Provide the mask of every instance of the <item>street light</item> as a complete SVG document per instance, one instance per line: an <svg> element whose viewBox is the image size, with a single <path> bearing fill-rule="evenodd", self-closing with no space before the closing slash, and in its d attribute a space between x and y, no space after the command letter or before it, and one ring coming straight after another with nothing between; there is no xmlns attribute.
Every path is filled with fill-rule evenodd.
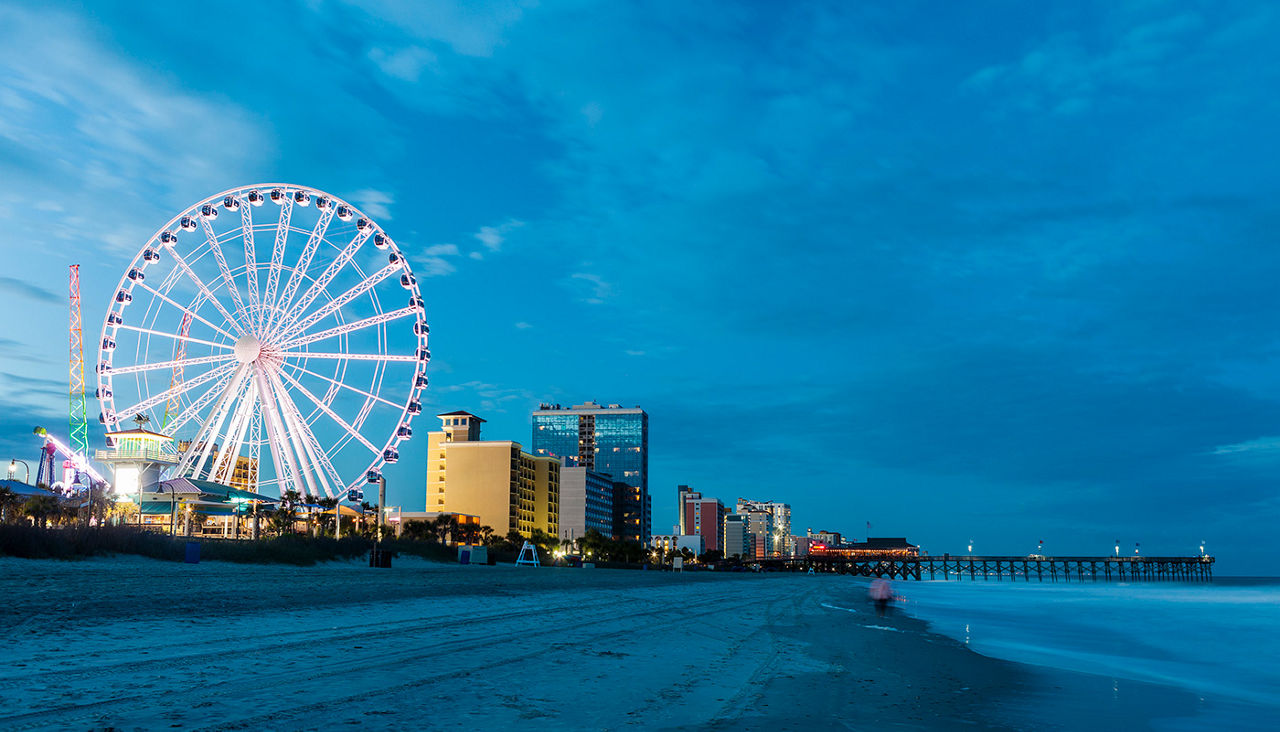
<svg viewBox="0 0 1280 732"><path fill-rule="evenodd" d="M1118 538L1115 542L1115 554L1118 558L1120 554L1120 541Z"/></svg>
<svg viewBox="0 0 1280 732"><path fill-rule="evenodd" d="M11 459L8 469L8 478L12 481L16 470L17 464L20 463L24 466L24 483L29 483L29 465L24 461L15 459Z"/></svg>
<svg viewBox="0 0 1280 732"><path fill-rule="evenodd" d="M972 556L973 550L973 541L974 540L970 539L968 545L968 554Z"/></svg>

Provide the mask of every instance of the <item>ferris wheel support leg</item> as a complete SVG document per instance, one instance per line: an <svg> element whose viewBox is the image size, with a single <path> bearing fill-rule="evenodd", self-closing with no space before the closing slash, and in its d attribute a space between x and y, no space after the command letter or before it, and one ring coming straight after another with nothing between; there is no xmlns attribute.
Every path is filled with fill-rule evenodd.
<svg viewBox="0 0 1280 732"><path fill-rule="evenodd" d="M228 445L224 445L224 449L220 453L211 474L213 481L229 485L229 478L233 474L241 451L251 418L256 397L256 386L249 379L245 392L238 405L233 418L227 430L228 437L235 435L234 447L227 449Z"/></svg>
<svg viewBox="0 0 1280 732"><path fill-rule="evenodd" d="M255 378L262 406L263 418L269 437L269 443L274 461L278 467L287 467L290 481L280 480L280 489L282 497L287 489L292 488L301 494L307 492L298 473L292 453L288 448L287 439L283 434L283 428L273 402L274 398L267 381L261 369L255 369Z"/></svg>
<svg viewBox="0 0 1280 732"><path fill-rule="evenodd" d="M248 365L241 365L219 399L205 424L199 432L204 438L203 443L197 441L192 443L187 454L193 453L198 447L200 451L199 458L190 465L191 471L190 476L199 479L216 443L216 439L219 434L232 405L239 394Z"/></svg>
<svg viewBox="0 0 1280 732"><path fill-rule="evenodd" d="M324 456L314 435L309 428L296 405L277 378L274 384L282 398L285 417L293 426L309 462L315 470L315 474L318 481L324 489L327 496L332 498L335 494L330 482L329 478L334 478L334 485L338 485L336 474L332 466Z"/></svg>
<svg viewBox="0 0 1280 732"><path fill-rule="evenodd" d="M303 445L302 436L297 425L292 421L291 404L280 383L275 373L268 371L266 377L272 388L272 393L277 403L282 422L295 455L295 460L308 487L307 495L319 496L320 492L314 475L315 469Z"/></svg>

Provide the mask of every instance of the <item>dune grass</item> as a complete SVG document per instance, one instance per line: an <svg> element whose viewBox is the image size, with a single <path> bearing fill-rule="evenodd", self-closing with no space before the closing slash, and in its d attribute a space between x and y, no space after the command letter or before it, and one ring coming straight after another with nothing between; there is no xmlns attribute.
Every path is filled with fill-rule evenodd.
<svg viewBox="0 0 1280 732"><path fill-rule="evenodd" d="M111 526L95 528L40 528L25 524L0 525L0 555L23 558L72 560L98 556L137 555L168 561L184 561L188 542L200 543L200 560L208 560L258 564L285 564L308 566L324 561L347 560L366 556L373 545L372 539L356 536L340 538L292 535L256 540L235 540L177 537L127 526ZM383 547L398 555L411 555L437 561L452 561L457 557L454 549L431 542L401 539L383 541Z"/></svg>

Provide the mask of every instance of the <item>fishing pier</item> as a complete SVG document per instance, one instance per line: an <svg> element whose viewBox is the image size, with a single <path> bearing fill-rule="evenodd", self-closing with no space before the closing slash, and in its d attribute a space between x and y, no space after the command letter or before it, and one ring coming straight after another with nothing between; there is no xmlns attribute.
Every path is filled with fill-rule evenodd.
<svg viewBox="0 0 1280 732"><path fill-rule="evenodd" d="M907 556L892 554L851 556L843 554L815 553L805 557L759 560L762 569L846 574L856 576L902 580L935 580L1039 582L1091 582L1108 581L1131 582L1188 582L1211 581L1214 558L1208 555L1184 557L1139 556L1127 557L1095 556L1052 557L1035 555L1023 556L973 556L969 555Z"/></svg>

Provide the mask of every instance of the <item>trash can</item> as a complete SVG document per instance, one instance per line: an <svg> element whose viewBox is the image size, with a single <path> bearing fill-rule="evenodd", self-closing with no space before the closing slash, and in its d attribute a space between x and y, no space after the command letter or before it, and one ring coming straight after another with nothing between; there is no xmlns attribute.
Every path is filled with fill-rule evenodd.
<svg viewBox="0 0 1280 732"><path fill-rule="evenodd" d="M200 559L200 542L186 542L185 547L185 563L194 564L199 563Z"/></svg>
<svg viewBox="0 0 1280 732"><path fill-rule="evenodd" d="M370 550L370 559L369 566L375 568L391 568L391 552L387 550L375 548Z"/></svg>

